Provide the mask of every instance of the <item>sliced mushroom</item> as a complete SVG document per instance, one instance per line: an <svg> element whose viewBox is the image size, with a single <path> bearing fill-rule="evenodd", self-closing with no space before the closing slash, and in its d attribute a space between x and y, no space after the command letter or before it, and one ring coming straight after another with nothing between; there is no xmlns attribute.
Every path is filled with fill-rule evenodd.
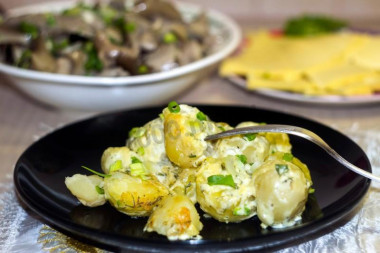
<svg viewBox="0 0 380 253"><path fill-rule="evenodd" d="M124 12L126 9L126 5L125 0L112 0L111 2L110 0L109 6L112 8L121 12Z"/></svg>
<svg viewBox="0 0 380 253"><path fill-rule="evenodd" d="M153 31L148 30L141 34L140 37L139 42L140 40L140 48L145 52L151 52L157 49L159 43L157 38L153 32Z"/></svg>
<svg viewBox="0 0 380 253"><path fill-rule="evenodd" d="M27 35L19 32L2 27L0 27L0 45L9 44L20 45L25 46L29 45L29 44L31 40L30 36Z"/></svg>
<svg viewBox="0 0 380 253"><path fill-rule="evenodd" d="M177 36L181 41L185 41L188 40L189 35L186 27L183 23L176 22L172 22L168 24L166 30L167 28L168 32L172 32L177 35Z"/></svg>
<svg viewBox="0 0 380 253"><path fill-rule="evenodd" d="M118 77L127 76L131 75L127 71L120 67L113 67L115 68L111 68L103 70L100 74L99 72L99 76L112 77Z"/></svg>
<svg viewBox="0 0 380 253"><path fill-rule="evenodd" d="M141 0L136 2L134 10L141 15L148 18L152 19L157 16L161 16L168 19L173 20L182 21L182 17L180 12L174 7L172 3L166 1L160 0Z"/></svg>
<svg viewBox="0 0 380 253"><path fill-rule="evenodd" d="M180 55L179 53L178 56L178 61L180 65L184 65L200 59L204 56L203 55L202 46L197 41L193 40L187 42L182 46Z"/></svg>
<svg viewBox="0 0 380 253"><path fill-rule="evenodd" d="M134 25L135 31L133 32L141 32L147 29L151 29L151 23L149 20L142 16L140 16L135 13L126 13L124 16L124 18L126 22Z"/></svg>
<svg viewBox="0 0 380 253"><path fill-rule="evenodd" d="M159 47L156 51L146 56L145 60L145 64L154 72L166 71L174 68L178 66L178 63L176 62L177 54L177 50L175 46L176 45L171 44L169 45L163 45Z"/></svg>
<svg viewBox="0 0 380 253"><path fill-rule="evenodd" d="M81 18L87 25L91 27L95 30L100 30L105 29L106 26L102 20L95 12L89 10L85 10L83 11L82 11L80 16L77 16L77 18Z"/></svg>
<svg viewBox="0 0 380 253"><path fill-rule="evenodd" d="M204 39L203 38L202 45L203 51L205 55L209 55L215 52L218 48L218 41L216 36L208 34ZM219 45L220 47L220 42Z"/></svg>
<svg viewBox="0 0 380 253"><path fill-rule="evenodd" d="M126 23L133 25L134 29L126 33L126 41L129 46L133 48L137 48L145 52L149 52L155 50L158 46L159 42L157 37L155 33L152 29L151 23L146 19L133 13L129 13L124 16Z"/></svg>
<svg viewBox="0 0 380 253"><path fill-rule="evenodd" d="M113 44L107 37L105 33L101 32L97 32L95 39L95 45L98 51L99 58L101 59L105 67L115 66L117 61L120 61L120 57L121 58L129 62L134 61L138 58L139 53L138 48L134 47L128 48L130 47L125 47ZM125 69L129 70L128 68Z"/></svg>
<svg viewBox="0 0 380 253"><path fill-rule="evenodd" d="M59 34L73 34L81 36L87 38L91 38L95 36L96 27L94 27L94 23L93 22L91 26L89 23L85 22L81 16L70 16L58 15L53 17L55 17L55 23L46 27L47 29L48 34L52 36Z"/></svg>
<svg viewBox="0 0 380 253"><path fill-rule="evenodd" d="M121 32L117 29L114 27L108 27L104 29L104 32L107 37L112 43L121 45L123 42L123 36Z"/></svg>
<svg viewBox="0 0 380 253"><path fill-rule="evenodd" d="M74 34L88 38L94 36L94 28L83 20L82 16L70 16L51 14L35 14L31 15L26 15L14 17L9 18L4 21L4 26L6 26L15 29L19 29L21 24L30 24L35 26L43 33L47 35L52 36L59 34Z"/></svg>
<svg viewBox="0 0 380 253"><path fill-rule="evenodd" d="M61 74L71 74L72 70L72 63L69 58L63 57L59 57L56 61L56 71L54 72Z"/></svg>
<svg viewBox="0 0 380 253"><path fill-rule="evenodd" d="M73 52L74 53L78 51L83 47L83 43L81 42L77 42L73 43L62 49L60 52L61 55L72 57L70 56Z"/></svg>
<svg viewBox="0 0 380 253"><path fill-rule="evenodd" d="M71 61L72 63L72 74L77 75L84 75L86 72L84 67L85 63L87 60L87 56L83 51L79 50L75 50L67 55Z"/></svg>
<svg viewBox="0 0 380 253"><path fill-rule="evenodd" d="M41 36L36 39L35 44L36 42L36 46L34 51L32 51L31 59L32 65L32 69L47 72L55 72L56 70L56 61L47 49L45 43L45 39Z"/></svg>
<svg viewBox="0 0 380 253"><path fill-rule="evenodd" d="M21 58L23 54L25 51L25 47L17 45L7 48L11 50L7 53L9 53L6 57L8 58L9 62L13 62L16 65L21 65L21 63L20 61L22 60ZM27 61L27 65L30 65L30 59L23 59Z"/></svg>
<svg viewBox="0 0 380 253"><path fill-rule="evenodd" d="M205 36L207 36L209 32L209 26L207 17L205 13L203 12L194 20L189 24L189 31L190 37L200 39L198 40L202 40Z"/></svg>
<svg viewBox="0 0 380 253"><path fill-rule="evenodd" d="M4 21L3 25L9 28L14 29L18 29L21 23L27 23L32 24L36 26L40 29L44 29L47 25L46 20L46 15L44 14L31 14L27 15L24 15L6 18Z"/></svg>

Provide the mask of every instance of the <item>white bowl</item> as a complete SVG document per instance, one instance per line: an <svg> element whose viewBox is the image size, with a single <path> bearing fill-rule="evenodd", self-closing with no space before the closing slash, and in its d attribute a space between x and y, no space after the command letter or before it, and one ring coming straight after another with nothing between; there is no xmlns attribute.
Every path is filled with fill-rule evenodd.
<svg viewBox="0 0 380 253"><path fill-rule="evenodd" d="M210 21L210 31L217 36L218 40L214 53L192 63L164 72L138 76L122 77L93 77L69 75L55 74L23 69L0 63L0 72L5 73L11 80L12 84L31 97L46 104L61 108L94 111L106 111L158 104L166 101L188 88L203 76L210 72L216 64L235 50L241 41L241 31L239 27L232 19L221 13L213 10L207 10L207 14ZM72 6L75 2L52 2L32 5L10 10L10 15L19 15L23 14L50 11L59 11ZM176 3L185 18L197 14L203 9L199 6L187 3Z"/></svg>

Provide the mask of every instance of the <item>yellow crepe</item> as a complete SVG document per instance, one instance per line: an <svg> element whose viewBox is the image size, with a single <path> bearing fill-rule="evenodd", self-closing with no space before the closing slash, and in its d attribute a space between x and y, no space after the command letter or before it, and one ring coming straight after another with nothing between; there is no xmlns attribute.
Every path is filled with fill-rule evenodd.
<svg viewBox="0 0 380 253"><path fill-rule="evenodd" d="M226 60L223 64L221 70L222 75L234 73L245 74L250 71L254 71L258 73L263 73L270 72L274 76L289 76L293 77L298 76L307 69L314 68L340 56L344 50L348 48L355 41L354 37L343 34L336 36L329 35L310 38L275 37L266 31L262 31L248 35L249 46L243 53L236 57Z"/></svg>
<svg viewBox="0 0 380 253"><path fill-rule="evenodd" d="M351 53L348 57L348 59L357 65L376 70L380 70L380 36L368 36L366 37L371 39L367 39L363 46L357 50Z"/></svg>
<svg viewBox="0 0 380 253"><path fill-rule="evenodd" d="M380 74L376 71L380 71L380 38L361 34L349 33L338 33L314 37L300 38L281 36L273 36L269 31L261 31L248 34L248 45L240 55L224 60L219 71L222 76L235 75L242 75L246 77L248 89L270 88L302 93L310 95L343 95L370 94L380 89Z"/></svg>

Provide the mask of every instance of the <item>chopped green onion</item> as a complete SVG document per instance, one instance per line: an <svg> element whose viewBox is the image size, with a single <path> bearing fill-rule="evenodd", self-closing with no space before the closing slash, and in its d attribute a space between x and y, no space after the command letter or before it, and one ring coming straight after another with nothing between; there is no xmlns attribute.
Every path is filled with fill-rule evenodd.
<svg viewBox="0 0 380 253"><path fill-rule="evenodd" d="M104 23L108 25L112 24L112 22L117 15L118 14L116 10L105 5L98 9L98 13L104 22Z"/></svg>
<svg viewBox="0 0 380 253"><path fill-rule="evenodd" d="M203 121L207 120L207 117L203 112L199 111L196 115L197 119L201 121Z"/></svg>
<svg viewBox="0 0 380 253"><path fill-rule="evenodd" d="M122 161L120 160L118 160L114 162L110 167L109 171L110 173L116 171L121 170L123 168L122 163Z"/></svg>
<svg viewBox="0 0 380 253"><path fill-rule="evenodd" d="M20 27L21 32L29 34L33 39L36 39L38 37L39 31L38 27L36 25L23 21L25 22L21 22Z"/></svg>
<svg viewBox="0 0 380 253"><path fill-rule="evenodd" d="M87 42L85 45L84 50L87 54L87 60L84 67L87 72L96 71L101 71L103 68L103 64L99 57L98 58L97 50L95 46L92 42Z"/></svg>
<svg viewBox="0 0 380 253"><path fill-rule="evenodd" d="M288 169L288 165L284 164L277 164L276 163L275 168L279 176L283 175L284 173L288 172L289 168Z"/></svg>
<svg viewBox="0 0 380 253"><path fill-rule="evenodd" d="M95 186L96 191L101 195L105 194L104 193L104 189L98 186Z"/></svg>
<svg viewBox="0 0 380 253"><path fill-rule="evenodd" d="M134 163L130 165L130 170L131 176L140 177L145 180L146 179L148 178L148 172L145 166L141 162L139 163Z"/></svg>
<svg viewBox="0 0 380 253"><path fill-rule="evenodd" d="M16 62L15 64L17 67L26 68L26 69L30 67L31 61L32 51L28 49L24 50L20 57Z"/></svg>
<svg viewBox="0 0 380 253"><path fill-rule="evenodd" d="M243 155L236 155L237 158L244 164L248 163L247 162L247 157L246 156L242 154Z"/></svg>
<svg viewBox="0 0 380 253"><path fill-rule="evenodd" d="M52 47L51 51L54 53L57 53L62 50L69 46L69 41L66 37L64 40L56 42L54 41L52 41Z"/></svg>
<svg viewBox="0 0 380 253"><path fill-rule="evenodd" d="M218 128L223 132L227 130L222 126L218 126Z"/></svg>
<svg viewBox="0 0 380 253"><path fill-rule="evenodd" d="M125 24L124 22L123 29L124 31L128 33L131 33L135 31L136 30L136 26L135 24L130 22L126 22Z"/></svg>
<svg viewBox="0 0 380 253"><path fill-rule="evenodd" d="M122 204L120 200L118 200L116 201L117 207L121 207L121 203Z"/></svg>
<svg viewBox="0 0 380 253"><path fill-rule="evenodd" d="M212 175L214 176L209 176L207 179L209 185L222 185L229 186L233 188L236 188L236 185L233 179L232 175Z"/></svg>
<svg viewBox="0 0 380 253"><path fill-rule="evenodd" d="M257 134L253 133L247 133L249 134L245 134L243 138L248 141L252 141L256 138Z"/></svg>
<svg viewBox="0 0 380 253"><path fill-rule="evenodd" d="M81 2L74 7L69 9L65 9L62 13L63 15L72 16L78 15L81 14L82 11L85 10L93 11L94 9L89 5L87 5Z"/></svg>
<svg viewBox="0 0 380 253"><path fill-rule="evenodd" d="M67 9L62 12L62 15L67 16L76 16L80 14L82 10L80 8L76 7L68 9Z"/></svg>
<svg viewBox="0 0 380 253"><path fill-rule="evenodd" d="M251 212L251 210L247 207L242 208L238 207L236 207L233 211L233 215L238 216L246 216L250 214Z"/></svg>
<svg viewBox="0 0 380 253"><path fill-rule="evenodd" d="M45 16L47 25L51 27L55 25L56 25L56 19L54 15L50 13L49 13L45 14Z"/></svg>
<svg viewBox="0 0 380 253"><path fill-rule="evenodd" d="M131 137L135 138L140 137L144 135L146 130L144 129L146 128L140 127L136 127L132 128L129 132L129 137Z"/></svg>
<svg viewBox="0 0 380 253"><path fill-rule="evenodd" d="M173 101L172 101L168 104L168 108L171 113L176 113L180 112L180 107L177 102Z"/></svg>
<svg viewBox="0 0 380 253"><path fill-rule="evenodd" d="M163 39L164 43L169 44L177 42L177 37L174 33L170 32L169 32L165 34L164 35Z"/></svg>
<svg viewBox="0 0 380 253"><path fill-rule="evenodd" d="M136 152L140 155L143 156L145 153L145 151L143 147L139 147Z"/></svg>
<svg viewBox="0 0 380 253"><path fill-rule="evenodd" d="M163 113L160 113L159 115L160 119L164 120L164 117Z"/></svg>
<svg viewBox="0 0 380 253"><path fill-rule="evenodd" d="M137 157L133 156L132 158L131 156L131 163L134 164L138 163L142 163L141 160L140 161Z"/></svg>
<svg viewBox="0 0 380 253"><path fill-rule="evenodd" d="M149 70L147 66L145 65L140 65L138 68L137 72L139 73L137 74L145 74L149 72Z"/></svg>
<svg viewBox="0 0 380 253"><path fill-rule="evenodd" d="M111 36L108 37L108 38L111 43L115 45L121 45L122 43L117 39Z"/></svg>
<svg viewBox="0 0 380 253"><path fill-rule="evenodd" d="M312 194L316 191L315 190L314 188L310 188L308 193L311 194Z"/></svg>
<svg viewBox="0 0 380 253"><path fill-rule="evenodd" d="M91 169L85 166L80 166L83 168L101 177L109 177L112 176L108 174L104 174Z"/></svg>
<svg viewBox="0 0 380 253"><path fill-rule="evenodd" d="M293 158L293 155L290 153L284 153L283 157L281 158L286 161L291 162Z"/></svg>
<svg viewBox="0 0 380 253"><path fill-rule="evenodd" d="M195 158L196 156L197 155L191 154L190 153L189 158Z"/></svg>

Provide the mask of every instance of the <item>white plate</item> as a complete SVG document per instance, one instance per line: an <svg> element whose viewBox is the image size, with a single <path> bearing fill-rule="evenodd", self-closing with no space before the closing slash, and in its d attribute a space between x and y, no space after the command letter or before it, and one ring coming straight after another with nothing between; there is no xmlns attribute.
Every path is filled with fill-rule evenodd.
<svg viewBox="0 0 380 253"><path fill-rule="evenodd" d="M111 78L107 77L93 77L69 75L55 74L23 69L0 63L0 71L8 76L13 84L23 92L35 99L58 108L63 108L96 111L105 111L152 105L162 103L187 89L199 79L207 74L223 59L235 50L241 41L241 32L239 26L232 19L221 13L213 10L205 10L210 22L210 32L217 37L214 53L194 62L165 72L136 76ZM64 10L76 4L76 1L42 3L26 6L8 11L14 17L22 14ZM200 13L203 9L197 5L185 3L176 3L185 19Z"/></svg>
<svg viewBox="0 0 380 253"><path fill-rule="evenodd" d="M261 95L282 100L298 102L315 104L328 105L354 105L363 104L380 103L380 94L367 95L359 96L340 96L336 95L316 96L308 96L303 94L271 89L265 89L249 90L246 86L246 81L244 78L237 76L230 76L226 78L233 84L247 91L255 93Z"/></svg>

